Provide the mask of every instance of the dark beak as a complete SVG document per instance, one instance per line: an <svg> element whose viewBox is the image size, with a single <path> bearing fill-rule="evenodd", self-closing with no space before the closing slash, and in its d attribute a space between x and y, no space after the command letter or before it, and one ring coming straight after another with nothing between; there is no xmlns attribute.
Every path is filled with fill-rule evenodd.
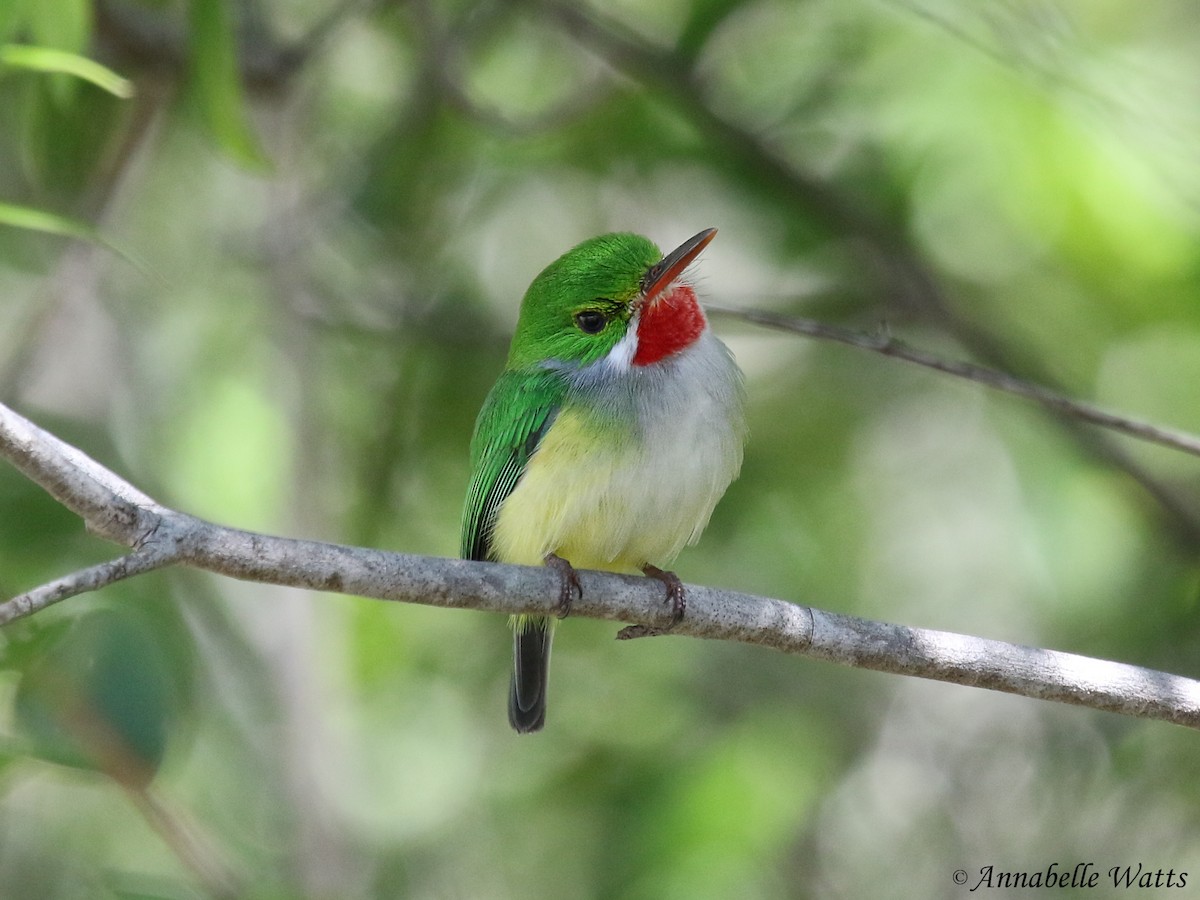
<svg viewBox="0 0 1200 900"><path fill-rule="evenodd" d="M717 228L709 228L693 236L650 268L642 280L642 294L645 300L649 301L679 277L683 272L716 235Z"/></svg>

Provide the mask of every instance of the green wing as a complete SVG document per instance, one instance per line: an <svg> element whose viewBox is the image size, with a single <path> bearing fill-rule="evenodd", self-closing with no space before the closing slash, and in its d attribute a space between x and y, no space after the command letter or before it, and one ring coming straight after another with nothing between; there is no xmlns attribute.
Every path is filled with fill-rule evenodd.
<svg viewBox="0 0 1200 900"><path fill-rule="evenodd" d="M471 447L472 477L463 513L461 540L462 558L481 560L492 559L492 536L500 506L514 489L530 458L553 421L566 393L566 384L559 374L549 370L504 372L488 396L477 419Z"/></svg>

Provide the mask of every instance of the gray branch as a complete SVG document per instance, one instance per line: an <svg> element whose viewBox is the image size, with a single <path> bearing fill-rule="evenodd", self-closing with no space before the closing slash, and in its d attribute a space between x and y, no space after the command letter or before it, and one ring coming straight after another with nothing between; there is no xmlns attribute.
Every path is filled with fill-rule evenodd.
<svg viewBox="0 0 1200 900"><path fill-rule="evenodd" d="M448 608L552 614L558 597L558 575L545 569L421 556L271 536L220 526L162 506L87 456L0 404L0 454L81 517L90 529L133 550L115 561L78 572L0 604L0 627L68 597L168 564L180 564L246 580ZM1135 666L964 635L872 621L749 594L688 585L688 614L669 633L753 644L851 666L991 689L1200 728L1200 682ZM583 597L573 605L572 615L643 624L645 634L663 633L671 621L660 581L588 570L581 573Z"/></svg>
<svg viewBox="0 0 1200 900"><path fill-rule="evenodd" d="M898 359L1032 400L1055 412L1139 439L1200 457L1200 436L1163 427L1106 410L1093 404L1073 399L1035 383L1015 377L1003 372L964 361L946 360L898 340L886 332L874 335L826 324L815 320L767 311L705 304L710 311L765 327L835 342Z"/></svg>

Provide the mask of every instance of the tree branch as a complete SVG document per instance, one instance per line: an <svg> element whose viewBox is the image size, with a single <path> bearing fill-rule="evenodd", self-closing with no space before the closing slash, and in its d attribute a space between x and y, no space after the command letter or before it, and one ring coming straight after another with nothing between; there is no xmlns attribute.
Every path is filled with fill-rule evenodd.
<svg viewBox="0 0 1200 900"><path fill-rule="evenodd" d="M38 427L6 406L0 403L0 454L67 508L81 517L91 532L115 542L134 547L153 530L159 508L153 500L77 449Z"/></svg>
<svg viewBox="0 0 1200 900"><path fill-rule="evenodd" d="M83 593L95 591L114 583L179 561L179 556L164 545L153 544L116 559L72 573L14 597L0 605L0 627L12 621L30 615L58 602Z"/></svg>
<svg viewBox="0 0 1200 900"><path fill-rule="evenodd" d="M247 580L434 606L514 613L552 614L557 600L558 575L546 569L419 556L270 536L220 526L159 505L95 461L0 404L0 454L83 518L90 529L135 549L133 553L0 604L0 625L19 619L59 599L173 562ZM742 593L688 585L688 615L671 630L674 634L752 644L847 665L985 688L1200 728L1200 682L1130 665L945 632L882 623ZM659 582L646 578L582 571L583 596L572 606L574 615L667 628L671 617ZM44 597L40 604L21 598Z"/></svg>
<svg viewBox="0 0 1200 900"><path fill-rule="evenodd" d="M1200 457L1200 436L1159 426L1105 410L1093 404L1073 399L1042 386L999 371L963 361L946 360L911 346L893 337L885 331L874 335L830 325L814 320L766 311L705 304L709 311L766 327L839 343L898 359L981 384L994 389L1030 399L1056 412L1146 441Z"/></svg>

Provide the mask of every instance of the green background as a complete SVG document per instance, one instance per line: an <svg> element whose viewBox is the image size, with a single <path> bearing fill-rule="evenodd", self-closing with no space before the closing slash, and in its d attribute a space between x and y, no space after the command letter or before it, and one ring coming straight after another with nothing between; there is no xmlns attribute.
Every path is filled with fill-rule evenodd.
<svg viewBox="0 0 1200 900"><path fill-rule="evenodd" d="M668 249L709 225L721 230L696 269L703 297L892 334L950 358L975 360L1165 425L1200 432L1200 16L1188 0L784 0L614 3L281 0L0 0L0 42L63 49L95 59L135 83L127 100L67 75L0 66L0 200L97 226L101 244L0 225L0 398L171 506L236 527L434 555L455 555L472 420L502 363L521 294L536 272L578 240L606 230L638 230ZM593 898L968 897L951 873L1095 865L1101 886L1055 896L1105 896L1111 866L1183 871L1200 886L1200 738L1185 729L971 689L836 667L745 646L676 638L616 644L613 624L571 619L557 637L547 731L517 738L504 717L511 642L502 617L291 591L173 570L72 599L0 634L0 895L18 897L195 897L217 888L226 869L246 897ZM1029 404L901 362L712 317L748 375L750 437L745 466L700 542L674 565L682 578L866 616L1197 674L1200 460L1066 423ZM117 553L9 467L0 465L0 596L16 593Z"/></svg>

